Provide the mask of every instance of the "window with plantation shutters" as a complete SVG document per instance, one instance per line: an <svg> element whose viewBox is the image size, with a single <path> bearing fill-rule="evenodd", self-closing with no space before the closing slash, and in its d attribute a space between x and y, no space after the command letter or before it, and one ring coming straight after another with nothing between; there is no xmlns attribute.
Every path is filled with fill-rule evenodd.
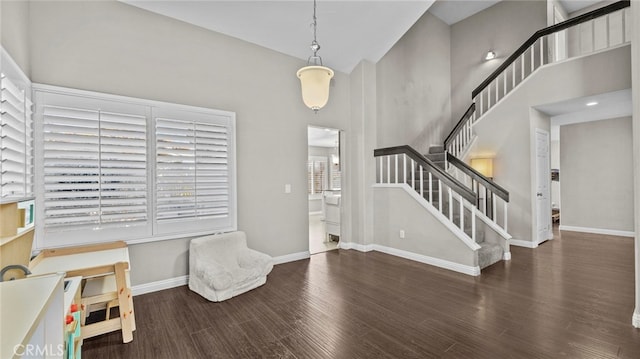
<svg viewBox="0 0 640 359"><path fill-rule="evenodd" d="M209 226L213 223L222 228L231 228L234 224L233 212L232 171L230 160L233 156L233 145L231 119L227 116L217 116L186 111L170 111L154 108L156 147L156 215L159 231L172 231L174 221L187 222L196 227Z"/></svg>
<svg viewBox="0 0 640 359"><path fill-rule="evenodd" d="M36 140L41 146L36 149L37 190L36 205L41 220L36 221L38 247L61 246L106 241L121 240L136 243L232 230L236 229L234 146L234 113L42 85L34 85L36 108Z"/></svg>
<svg viewBox="0 0 640 359"><path fill-rule="evenodd" d="M32 118L32 103L29 98L28 89L21 88L4 73L0 76L0 85L1 89L0 98L0 198L14 198L29 197L33 195L33 141Z"/></svg>

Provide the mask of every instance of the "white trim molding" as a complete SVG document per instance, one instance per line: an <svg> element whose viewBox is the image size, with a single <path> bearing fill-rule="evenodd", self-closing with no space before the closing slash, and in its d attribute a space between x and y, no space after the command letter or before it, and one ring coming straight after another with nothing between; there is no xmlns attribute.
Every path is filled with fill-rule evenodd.
<svg viewBox="0 0 640 359"><path fill-rule="evenodd" d="M146 283L132 286L132 295L136 296L149 293L172 288L182 286L188 284L188 275L183 275L185 276L176 277L153 282Z"/></svg>
<svg viewBox="0 0 640 359"><path fill-rule="evenodd" d="M309 259L310 257L310 252L308 251L305 251L301 252L293 253L281 256L273 257L274 263L276 265L291 262L300 260Z"/></svg>
<svg viewBox="0 0 640 359"><path fill-rule="evenodd" d="M635 237L635 232L631 231L614 230L608 229L593 228L572 226L560 225L558 230L565 231L581 232L586 233L599 234L616 236L631 237Z"/></svg>
<svg viewBox="0 0 640 359"><path fill-rule="evenodd" d="M361 252L368 252L373 250L373 246L372 244L368 244L366 245L358 243L352 242L344 242L340 241L338 244L338 248L347 250L354 249Z"/></svg>
<svg viewBox="0 0 640 359"><path fill-rule="evenodd" d="M511 252L504 252L503 256L503 260L507 261L510 260L511 260Z"/></svg>
<svg viewBox="0 0 640 359"><path fill-rule="evenodd" d="M187 275L171 278L132 286L132 294L135 296L177 287L187 285L189 276ZM282 256L274 257L274 264L281 264L310 258L309 250L304 252L294 253Z"/></svg>
<svg viewBox="0 0 640 359"><path fill-rule="evenodd" d="M532 248L536 248L538 247L538 243L524 240L514 239L513 238L509 240L509 244L521 247Z"/></svg>
<svg viewBox="0 0 640 359"><path fill-rule="evenodd" d="M473 276L477 276L480 275L480 270L479 266L470 266L437 258L432 257L390 247L375 244L373 245L373 250L387 254L399 257L434 266Z"/></svg>
<svg viewBox="0 0 640 359"><path fill-rule="evenodd" d="M634 312L632 319L632 325L636 328L640 328L640 313L637 308Z"/></svg>
<svg viewBox="0 0 640 359"><path fill-rule="evenodd" d="M374 244L365 245L354 243L344 243L340 242L340 249L354 249L363 252L375 251L391 255L434 266L473 276L477 276L480 275L480 268L477 266L470 266L437 258L432 257L390 247Z"/></svg>

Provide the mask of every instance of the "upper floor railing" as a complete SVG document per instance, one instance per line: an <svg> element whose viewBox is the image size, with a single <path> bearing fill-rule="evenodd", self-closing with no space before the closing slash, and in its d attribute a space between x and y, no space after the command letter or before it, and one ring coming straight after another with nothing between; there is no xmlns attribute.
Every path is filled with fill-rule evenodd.
<svg viewBox="0 0 640 359"><path fill-rule="evenodd" d="M473 104L457 125L453 129L445 142L445 149L460 159L474 136L472 130L473 124L539 68L544 65L562 61L619 46L631 42L631 23L629 10L630 0L623 0L537 31L527 40L472 92Z"/></svg>

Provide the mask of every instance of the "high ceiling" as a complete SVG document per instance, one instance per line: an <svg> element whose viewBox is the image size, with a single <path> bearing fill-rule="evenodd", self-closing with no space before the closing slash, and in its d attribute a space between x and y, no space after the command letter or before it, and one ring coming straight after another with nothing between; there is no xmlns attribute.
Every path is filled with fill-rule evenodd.
<svg viewBox="0 0 640 359"><path fill-rule="evenodd" d="M500 0L317 0L318 41L322 47L319 52L326 66L348 74L362 59L376 63L428 9L448 24L452 24L493 5ZM313 8L313 0L237 0L233 1L213 0L119 0L128 4L250 42L292 56L306 60L311 53L309 46L313 37L311 27ZM592 5L600 1L560 0L570 12Z"/></svg>

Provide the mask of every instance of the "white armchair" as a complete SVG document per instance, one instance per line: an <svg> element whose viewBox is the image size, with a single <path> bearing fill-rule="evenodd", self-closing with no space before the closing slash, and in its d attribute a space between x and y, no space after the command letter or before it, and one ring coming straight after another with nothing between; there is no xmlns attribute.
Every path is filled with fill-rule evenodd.
<svg viewBox="0 0 640 359"><path fill-rule="evenodd" d="M189 260L189 288L209 300L217 302L225 300L253 289L265 284L267 276L273 268L273 260L270 256L246 247L246 235L243 231L229 233L205 236L193 239L190 243Z"/></svg>

